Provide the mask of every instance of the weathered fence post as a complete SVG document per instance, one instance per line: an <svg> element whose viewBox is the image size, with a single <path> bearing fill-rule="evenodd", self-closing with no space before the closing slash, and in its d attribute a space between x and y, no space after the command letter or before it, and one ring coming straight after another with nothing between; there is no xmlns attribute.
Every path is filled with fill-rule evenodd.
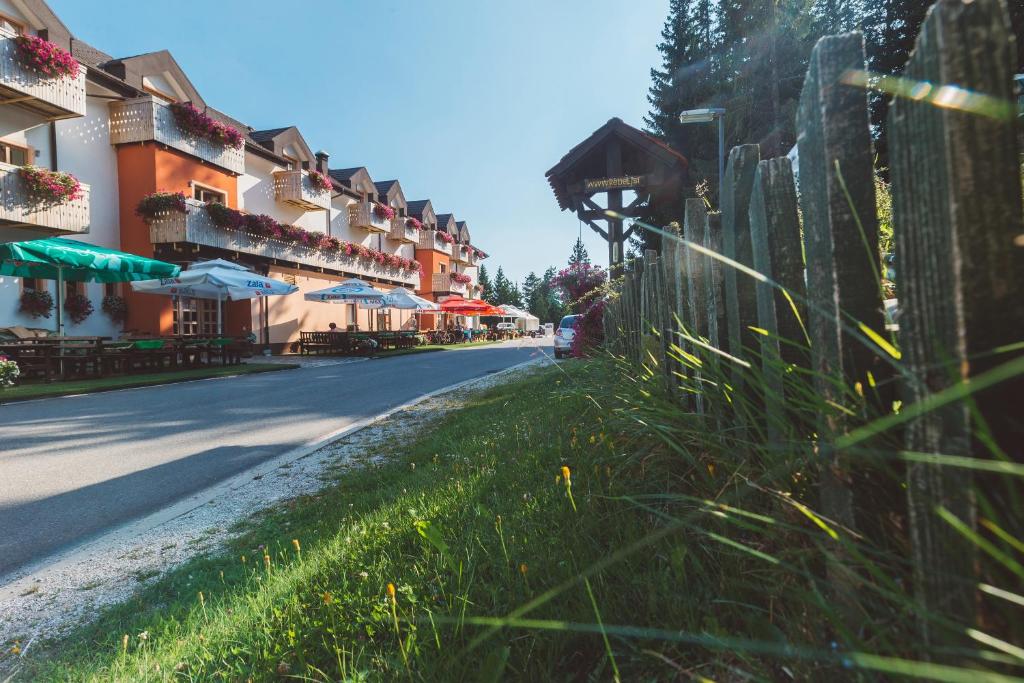
<svg viewBox="0 0 1024 683"><path fill-rule="evenodd" d="M705 277L706 335L711 345L719 349L723 348L723 336L726 325L723 278L723 270L720 261L708 256L707 276ZM722 254L721 214L717 213L705 214L703 245L706 249Z"/></svg>
<svg viewBox="0 0 1024 683"><path fill-rule="evenodd" d="M734 147L730 151L722 190L721 213L722 255L749 267L753 266L753 257L749 219L749 207L754 178L760 156L759 146L754 143ZM754 280L747 275L725 265L723 269L724 294L728 328L728 352L739 359L744 357L744 348L755 349L758 341L750 328L757 319L757 306ZM741 374L739 366L734 366L733 379L735 384L740 381Z"/></svg>
<svg viewBox="0 0 1024 683"><path fill-rule="evenodd" d="M763 399L767 416L766 422L769 439L776 443L786 434L779 427L786 418L782 363L806 365L806 330L807 318L805 301L804 266L797 209L797 199L791 165L788 158L782 157L759 162L754 176L749 209L749 225L754 269L786 289L790 297L764 281L756 283L757 325L766 333L759 337L766 392Z"/></svg>
<svg viewBox="0 0 1024 683"><path fill-rule="evenodd" d="M684 256L686 276L686 295L688 319L683 320L687 327L687 334L696 340L707 336L707 288L706 281L710 276L711 261L707 256L691 249L686 249ZM686 199L683 230L684 240L704 246L707 215L706 209L702 199ZM703 392L700 387L700 379L702 374L698 368L694 368L692 385L695 389L695 408L697 413L703 413L705 404ZM704 355L696 351L692 343L683 344L681 337L680 346L692 352L698 357Z"/></svg>
<svg viewBox="0 0 1024 683"><path fill-rule="evenodd" d="M666 370L673 395L685 409L690 407L692 403L687 392L679 390L679 382L691 374L679 352L671 349L672 345L681 350L690 348L679 334L689 325L689 310L687 298L686 250L677 239L663 236L662 247L662 260L666 280L665 285L669 295L667 301L665 342ZM681 226L673 222L666 231L677 237L681 235Z"/></svg>
<svg viewBox="0 0 1024 683"><path fill-rule="evenodd" d="M1008 354L985 356L986 352L1021 340L1024 335L1024 248L1014 242L1023 233L1019 169L1015 141L1012 83L1016 54L1003 5L996 0L940 0L927 15L904 76L940 90L948 83L1005 104L1001 112L941 107L924 99L897 99L890 110L890 144L901 343L913 379L907 388L908 398L918 402L941 390L1012 359ZM974 622L974 547L934 512L940 505L971 527L975 521L970 470L919 463L908 466L908 498L917 596L923 604L922 637L931 646L937 639L927 617L933 615L951 619L961 628ZM975 456L986 450L975 441L968 406L961 401L921 415L906 430L906 444L909 451ZM1016 461L1024 461L1020 408L1024 395L1024 380L1019 376L973 397L996 443ZM999 498L998 485L984 487L988 496Z"/></svg>
<svg viewBox="0 0 1024 683"><path fill-rule="evenodd" d="M644 268L643 273L641 298L642 297L641 335L643 355L642 362L651 368L652 372L657 375L663 372L665 362L662 353L663 346L662 337L663 332L660 314L662 291L663 286L660 277L660 269L658 261L658 252L654 250L645 250L643 257Z"/></svg>
<svg viewBox="0 0 1024 683"><path fill-rule="evenodd" d="M816 389L823 400L835 405L850 404L850 388L859 382L863 388L876 385L867 378L870 372L877 382L885 380L890 373L875 351L841 326L845 314L879 335L885 335L880 288L878 234L873 177L873 159L866 91L841 83L845 72L866 69L863 42L860 32L820 38L812 52L797 115L800 193L807 264L812 367L816 374ZM825 465L821 480L823 512L840 523L856 529L852 481L847 454L834 451L830 440L845 430L845 419L841 411L826 412L819 427L820 449Z"/></svg>

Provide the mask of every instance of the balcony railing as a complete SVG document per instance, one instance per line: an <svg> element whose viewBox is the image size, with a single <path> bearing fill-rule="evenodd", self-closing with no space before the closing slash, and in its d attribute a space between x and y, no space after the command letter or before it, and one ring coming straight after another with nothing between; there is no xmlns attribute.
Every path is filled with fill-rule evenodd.
<svg viewBox="0 0 1024 683"><path fill-rule="evenodd" d="M343 271L360 275L400 281L415 288L419 282L419 274L396 270L373 262L261 237L238 231L223 229L212 222L203 203L188 198L186 213L170 212L152 221L150 225L151 240L154 244L183 243L193 244L249 254L286 263L297 263L303 266Z"/></svg>
<svg viewBox="0 0 1024 683"><path fill-rule="evenodd" d="M23 64L13 33L0 30L0 104L14 104L33 111L50 120L84 116L86 112L85 67L79 64L78 75L73 78L61 78L47 77Z"/></svg>
<svg viewBox="0 0 1024 683"><path fill-rule="evenodd" d="M75 235L88 233L90 224L90 187L85 184L81 185L83 197L70 202L53 205L38 203L29 194L17 166L0 163L0 228L6 236L23 234L25 240L50 235ZM21 228L14 232L9 228Z"/></svg>
<svg viewBox="0 0 1024 683"><path fill-rule="evenodd" d="M407 225L408 218L404 217L396 216L391 222L388 238L397 241L408 243L417 243L420 238L420 231Z"/></svg>
<svg viewBox="0 0 1024 683"><path fill-rule="evenodd" d="M427 229L420 232L418 247L416 248L423 249L429 249L441 252L451 256L452 253L452 244L443 241L437 238L435 231Z"/></svg>
<svg viewBox="0 0 1024 683"><path fill-rule="evenodd" d="M241 174L245 169L244 150L218 144L191 134L180 127L170 108L147 96L110 104L110 142L114 144L155 141L196 157L234 173Z"/></svg>
<svg viewBox="0 0 1024 683"><path fill-rule="evenodd" d="M467 245L461 244L454 244L452 252L452 260L458 263L469 264L472 253L471 249Z"/></svg>
<svg viewBox="0 0 1024 683"><path fill-rule="evenodd" d="M378 216L374 210L374 203L366 201L361 201L349 206L349 219L350 227L364 229L371 232L390 232L391 228L391 224L389 219Z"/></svg>
<svg viewBox="0 0 1024 683"><path fill-rule="evenodd" d="M300 170L285 170L274 173L275 200L309 211L329 209L331 193L327 191L320 192L315 189L308 174Z"/></svg>
<svg viewBox="0 0 1024 683"><path fill-rule="evenodd" d="M431 279L431 291L435 293L444 292L457 293L465 295L467 291L467 285L453 281L450 273L433 273Z"/></svg>

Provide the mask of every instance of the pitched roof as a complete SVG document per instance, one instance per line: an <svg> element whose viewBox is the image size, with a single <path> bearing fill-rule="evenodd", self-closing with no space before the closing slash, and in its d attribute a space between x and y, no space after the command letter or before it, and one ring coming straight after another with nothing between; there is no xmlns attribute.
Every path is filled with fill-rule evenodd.
<svg viewBox="0 0 1024 683"><path fill-rule="evenodd" d="M443 214L436 214L437 222L438 229L447 229L450 223L454 224L454 215L450 213L445 213Z"/></svg>
<svg viewBox="0 0 1024 683"><path fill-rule="evenodd" d="M614 117L581 142L571 149L545 174L562 210L570 209L569 185L582 180L589 172L591 178L605 175L602 145L614 136L625 144L623 151L623 174L646 174L659 167L671 173L685 173L688 167L688 161L683 155L662 141Z"/></svg>
<svg viewBox="0 0 1024 683"><path fill-rule="evenodd" d="M423 211L430 203L430 199L417 199L408 203L408 207L406 209L406 213L417 218L423 218Z"/></svg>
<svg viewBox="0 0 1024 683"><path fill-rule="evenodd" d="M386 195L391 189L398 181L396 178L391 180L383 181L378 181L374 182L374 185L378 194L381 195Z"/></svg>
<svg viewBox="0 0 1024 683"><path fill-rule="evenodd" d="M329 174L334 178L344 182L349 180L357 173L361 170L366 170L365 167L352 167L354 168L340 169L330 169Z"/></svg>
<svg viewBox="0 0 1024 683"><path fill-rule="evenodd" d="M282 132L286 131L290 127L283 127L257 131L251 131L250 136L254 141L262 143L265 142L270 141Z"/></svg>

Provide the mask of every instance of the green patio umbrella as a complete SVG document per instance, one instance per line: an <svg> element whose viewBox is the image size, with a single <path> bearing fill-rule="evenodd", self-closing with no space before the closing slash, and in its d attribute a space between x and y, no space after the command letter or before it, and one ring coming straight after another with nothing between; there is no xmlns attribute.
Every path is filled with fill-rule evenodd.
<svg viewBox="0 0 1024 683"><path fill-rule="evenodd" d="M164 262L64 238L56 237L22 242L0 243L0 275L57 280L56 314L57 332L63 336L63 322L62 306L64 281L89 282L119 282L176 277L180 272L180 267Z"/></svg>

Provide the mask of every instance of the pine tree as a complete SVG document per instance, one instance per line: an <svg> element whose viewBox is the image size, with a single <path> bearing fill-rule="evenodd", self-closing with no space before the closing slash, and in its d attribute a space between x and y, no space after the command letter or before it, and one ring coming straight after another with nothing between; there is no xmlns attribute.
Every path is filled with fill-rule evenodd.
<svg viewBox="0 0 1024 683"><path fill-rule="evenodd" d="M524 279L521 288L522 299L525 308L536 316L537 314L533 309L537 302L536 299L541 282L539 277L532 270Z"/></svg>
<svg viewBox="0 0 1024 683"><path fill-rule="evenodd" d="M497 305L507 304L519 307L522 307L522 296L517 285L511 282L505 275L501 266L499 266L493 283L494 295L490 303Z"/></svg>
<svg viewBox="0 0 1024 683"><path fill-rule="evenodd" d="M568 262L570 266L571 266L583 263L591 263L590 258L588 253L580 238L578 237L575 243Z"/></svg>
<svg viewBox="0 0 1024 683"><path fill-rule="evenodd" d="M482 288L480 296L484 301L492 302L494 298L494 288L485 265L481 264L479 268L478 277L478 283Z"/></svg>

